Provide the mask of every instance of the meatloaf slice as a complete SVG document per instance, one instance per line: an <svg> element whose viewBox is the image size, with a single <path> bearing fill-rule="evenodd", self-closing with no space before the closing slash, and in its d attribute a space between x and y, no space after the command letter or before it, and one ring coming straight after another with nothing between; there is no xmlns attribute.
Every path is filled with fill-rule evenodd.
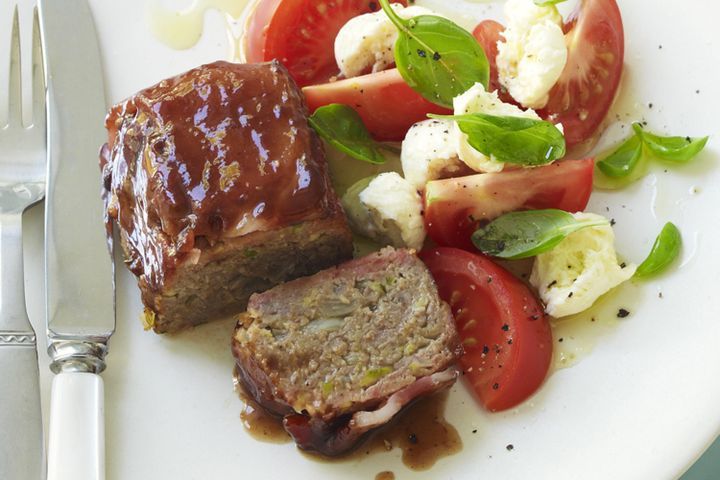
<svg viewBox="0 0 720 480"><path fill-rule="evenodd" d="M451 368L462 351L449 306L438 297L436 285L423 263L411 251L388 249L308 277L292 281L251 297L247 312L240 316L233 342L233 349L243 385L257 401L273 414L284 417L284 426L301 448L329 455L338 455L352 448L370 431L384 424L413 400L454 383L457 373Z"/></svg>
<svg viewBox="0 0 720 480"><path fill-rule="evenodd" d="M352 257L352 240L343 212L330 183L322 144L309 126L303 95L280 63L242 64L218 62L200 67L146 89L113 107L105 121L110 137L101 154L105 185L105 198L108 221L115 220L128 267L136 275L146 309L146 319L157 333L171 332L245 309L249 296L287 280L313 273Z"/></svg>

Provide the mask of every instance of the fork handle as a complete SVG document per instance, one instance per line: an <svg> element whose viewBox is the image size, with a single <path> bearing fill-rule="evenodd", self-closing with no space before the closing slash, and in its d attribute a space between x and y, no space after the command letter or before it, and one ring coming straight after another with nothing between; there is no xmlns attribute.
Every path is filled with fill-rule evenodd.
<svg viewBox="0 0 720 480"><path fill-rule="evenodd" d="M7 334L0 331L0 478L4 480L18 479L40 480L44 478L43 432L41 414L38 359L35 343L35 335L31 332L24 334Z"/></svg>
<svg viewBox="0 0 720 480"><path fill-rule="evenodd" d="M22 211L7 213L0 213L0 330L22 332L31 331L32 328L27 316L24 291L24 275L22 239Z"/></svg>
<svg viewBox="0 0 720 480"><path fill-rule="evenodd" d="M98 374L82 372L64 372L55 376L52 385L48 454L48 480L105 480L104 410L104 386L102 378Z"/></svg>
<svg viewBox="0 0 720 480"><path fill-rule="evenodd" d="M0 212L0 437L0 479L42 479L44 470L43 441L38 362L36 346L36 337L28 318L25 305L22 236L22 213L19 205L15 212Z"/></svg>

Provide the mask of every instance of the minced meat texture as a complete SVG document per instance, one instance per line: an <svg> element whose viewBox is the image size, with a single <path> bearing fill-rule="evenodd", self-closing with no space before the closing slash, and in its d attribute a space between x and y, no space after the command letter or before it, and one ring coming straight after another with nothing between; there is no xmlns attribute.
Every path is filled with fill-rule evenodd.
<svg viewBox="0 0 720 480"><path fill-rule="evenodd" d="M252 297L246 313L241 316L235 335L233 349L246 384L259 401L278 414L287 415L293 412L327 423L356 412L377 410L393 395L432 375L445 370L455 362L462 350L449 307L438 296L435 283L423 263L411 251L387 249L321 273L284 284Z"/></svg>

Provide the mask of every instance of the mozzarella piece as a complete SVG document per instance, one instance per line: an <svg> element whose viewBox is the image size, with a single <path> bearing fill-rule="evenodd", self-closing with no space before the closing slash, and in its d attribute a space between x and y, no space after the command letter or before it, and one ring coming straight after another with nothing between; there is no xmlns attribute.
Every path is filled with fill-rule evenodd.
<svg viewBox="0 0 720 480"><path fill-rule="evenodd" d="M559 78L567 62L568 52L562 27L562 18L554 5L538 6L531 0L508 0L505 6L505 14L507 21L507 27L503 33L505 41L498 41L497 65L500 83L506 88L512 97L524 106L530 108L542 108L548 103L548 94Z"/></svg>
<svg viewBox="0 0 720 480"><path fill-rule="evenodd" d="M365 14L352 18L342 27L335 40L334 48L336 61L342 74L348 78L372 72L376 72L384 70L394 63L394 46L398 36L397 29L385 13L381 10L377 12ZM400 17L407 19L422 15L433 15L434 13L429 9L417 6L404 7L400 4L390 4Z"/></svg>
<svg viewBox="0 0 720 480"><path fill-rule="evenodd" d="M539 6L532 0L507 0L504 7L504 14L506 18L506 27L512 29L526 29L533 25L545 22L547 21L556 25L562 27L563 23L563 19L556 6L552 5Z"/></svg>
<svg viewBox="0 0 720 480"><path fill-rule="evenodd" d="M350 190L343 198L343 205L348 213L348 218L355 232L384 244L389 244L399 248L407 247L418 250L422 248L426 234L422 214L422 199L415 187L395 172L382 173L370 181L368 185L357 194Z"/></svg>
<svg viewBox="0 0 720 480"><path fill-rule="evenodd" d="M402 167L405 179L419 191L423 191L427 182L433 180L459 172L462 168L462 163L459 159L454 134L454 122L447 120L425 120L412 126L408 132L402 144L401 159Z"/></svg>
<svg viewBox="0 0 720 480"><path fill-rule="evenodd" d="M547 313L557 318L579 313L591 307L597 299L608 291L631 278L635 273L637 266L633 264L627 264L624 268L619 265L614 247L614 233L609 223L602 226L589 227L571 234L553 249L536 257L530 279L531 284L537 289L541 298L545 303ZM604 218L596 214L580 212L573 215L579 220L596 220Z"/></svg>
<svg viewBox="0 0 720 480"><path fill-rule="evenodd" d="M513 116L541 120L534 110L523 110L515 105L504 103L498 97L497 92L487 92L482 84L478 83L463 94L455 98L453 102L455 115L462 115L472 113L481 113L498 116ZM469 144L467 135L462 132L455 121L454 132L456 148L460 159L470 168L479 172L498 172L504 169L505 164L485 155L474 148Z"/></svg>

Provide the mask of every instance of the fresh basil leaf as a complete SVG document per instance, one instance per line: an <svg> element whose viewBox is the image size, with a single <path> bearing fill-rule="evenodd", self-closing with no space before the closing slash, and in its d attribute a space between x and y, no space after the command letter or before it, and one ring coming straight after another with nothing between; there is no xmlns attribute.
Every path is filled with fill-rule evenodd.
<svg viewBox="0 0 720 480"><path fill-rule="evenodd" d="M565 140L563 135L557 127L549 122L527 118L506 116L495 116L479 113L465 115L447 116L427 115L432 118L455 120L463 133L467 134L469 144L478 151L501 162L527 166L534 166L547 164L565 156Z"/></svg>
<svg viewBox="0 0 720 480"><path fill-rule="evenodd" d="M386 160L381 151L381 146L373 140L358 113L349 106L340 104L331 104L318 108L308 120L311 126L320 136L337 149L356 159L375 164L383 164Z"/></svg>
<svg viewBox="0 0 720 480"><path fill-rule="evenodd" d="M641 138L645 146L659 159L671 162L682 163L688 162L704 149L709 137L696 138L673 136L659 136L646 131L639 124L635 123L633 127L637 136Z"/></svg>
<svg viewBox="0 0 720 480"><path fill-rule="evenodd" d="M471 33L449 20L438 16L424 15L406 20L400 17L390 6L388 0L379 0L382 8L399 31L399 36L394 49L396 65L400 73L409 86L431 102L445 107L452 108L454 98L468 90L477 83L481 83L486 89L489 82L489 63L483 49Z"/></svg>
<svg viewBox="0 0 720 480"><path fill-rule="evenodd" d="M512 212L499 217L473 234L472 239L475 246L484 253L495 257L514 260L531 257L551 250L570 234L587 227L606 225L608 221L588 220L578 220L571 214L561 210L541 210Z"/></svg>
<svg viewBox="0 0 720 480"><path fill-rule="evenodd" d="M636 270L635 277L641 278L651 276L659 273L669 266L679 255L682 244L682 238L679 230L673 223L667 222L657 237L649 255L640 265Z"/></svg>
<svg viewBox="0 0 720 480"><path fill-rule="evenodd" d="M369 210L360 200L360 195L378 175L374 175L362 179L353 184L341 198L342 206L351 225L355 225L364 226L372 224Z"/></svg>
<svg viewBox="0 0 720 480"><path fill-rule="evenodd" d="M597 164L593 177L593 184L595 188L605 190L619 190L625 188L646 176L650 170L651 163L647 154L641 154L637 164L627 176L623 177L610 177L601 171Z"/></svg>
<svg viewBox="0 0 720 480"><path fill-rule="evenodd" d="M614 179L627 178L645 158L645 148L651 152L654 156L662 160L679 163L686 163L704 149L709 137L694 139L687 137L663 137L645 131L640 123L633 123L633 129L635 134L622 143L620 147L603 160L597 163L598 169L606 176Z"/></svg>
<svg viewBox="0 0 720 480"><path fill-rule="evenodd" d="M640 160L643 152L641 139L636 135L634 135L622 143L620 147L603 160L597 163L597 167L606 175L613 178L620 178L628 176L635 168Z"/></svg>
<svg viewBox="0 0 720 480"><path fill-rule="evenodd" d="M562 3L567 0L534 0L534 3L538 6L547 6L556 5L560 3Z"/></svg>
<svg viewBox="0 0 720 480"><path fill-rule="evenodd" d="M649 163L652 158L677 163L686 163L696 156L705 146L709 137L693 139L689 137L664 137L645 131L640 123L633 123L634 135L623 142L622 145L601 161L597 162L596 166L598 171L594 178L594 184L597 188L614 190L622 188L645 176L649 169Z"/></svg>

